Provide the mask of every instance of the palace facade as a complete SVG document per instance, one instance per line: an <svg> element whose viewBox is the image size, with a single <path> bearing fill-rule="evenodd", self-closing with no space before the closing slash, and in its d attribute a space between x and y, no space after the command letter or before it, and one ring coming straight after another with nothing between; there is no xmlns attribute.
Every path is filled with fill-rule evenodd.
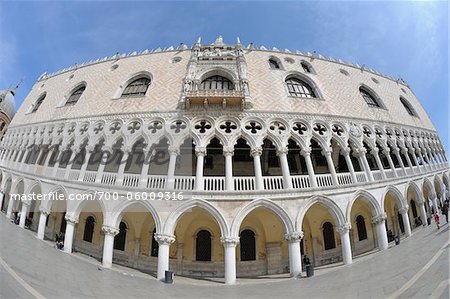
<svg viewBox="0 0 450 299"><path fill-rule="evenodd" d="M31 219L31 227L40 239L54 239L59 232L65 233L64 251L81 252L101 260L105 268L115 263L156 274L160 280L169 269L180 275L224 277L225 283L232 284L239 277L286 273L297 276L303 271L302 259L305 255L317 266L333 263L350 264L355 256L387 248L395 236L407 237L427 221L448 195L450 176L447 157L431 120L407 83L384 75L368 68L315 54L242 45L238 38L236 44L226 44L220 36L211 44L203 44L200 40L191 47L185 45L103 58L40 76L14 118L1 144L1 209L11 218L17 211ZM25 217L20 217L20 226L25 227Z"/></svg>

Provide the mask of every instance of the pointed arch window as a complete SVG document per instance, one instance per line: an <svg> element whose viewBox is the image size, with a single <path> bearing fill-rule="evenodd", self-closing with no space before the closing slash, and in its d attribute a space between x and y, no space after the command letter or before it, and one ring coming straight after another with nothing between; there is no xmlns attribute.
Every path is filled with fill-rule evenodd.
<svg viewBox="0 0 450 299"><path fill-rule="evenodd" d="M372 94L366 89L362 87L361 86L359 90L361 95L369 107L382 108L380 104Z"/></svg>
<svg viewBox="0 0 450 299"><path fill-rule="evenodd" d="M336 248L334 232L333 225L329 222L325 222L322 227L324 243L324 250L327 250Z"/></svg>
<svg viewBox="0 0 450 299"><path fill-rule="evenodd" d="M418 117L417 113L415 111L412 107L410 103L405 99L402 97L400 97L400 100L405 109L408 113L410 115L416 117Z"/></svg>
<svg viewBox="0 0 450 299"><path fill-rule="evenodd" d="M86 88L86 86L82 85L84 86L82 86L78 88L71 94L66 102L65 106L68 106L75 105L78 101L85 90Z"/></svg>
<svg viewBox="0 0 450 299"><path fill-rule="evenodd" d="M121 96L122 98L135 97L145 96L146 93L151 82L150 78L145 77L141 77L141 78L136 79L127 85L123 91Z"/></svg>
<svg viewBox="0 0 450 299"><path fill-rule="evenodd" d="M366 228L365 221L364 217L362 215L358 215L356 218L356 220L358 235L359 241L362 241L367 239L367 232Z"/></svg>
<svg viewBox="0 0 450 299"><path fill-rule="evenodd" d="M84 241L92 243L94 230L95 224L95 220L93 216L88 216L85 222L85 226L84 230L83 239Z"/></svg>
<svg viewBox="0 0 450 299"><path fill-rule="evenodd" d="M249 261L256 260L256 243L255 234L252 230L248 229L246 229L241 232L240 237L240 255L241 261Z"/></svg>
<svg viewBox="0 0 450 299"><path fill-rule="evenodd" d="M222 76L217 75L209 77L202 81L200 88L202 90L233 90L234 86L232 82L228 79Z"/></svg>
<svg viewBox="0 0 450 299"><path fill-rule="evenodd" d="M211 261L211 233L206 230L202 230L197 233L196 238L196 261Z"/></svg>
<svg viewBox="0 0 450 299"><path fill-rule="evenodd" d="M310 85L303 81L297 78L288 78L285 82L287 86L290 97L291 96L309 98L315 98L316 96L313 90Z"/></svg>
<svg viewBox="0 0 450 299"><path fill-rule="evenodd" d="M158 257L159 247L159 245L155 238L156 231L156 227L153 231L152 235L151 250L151 256L156 257Z"/></svg>
<svg viewBox="0 0 450 299"><path fill-rule="evenodd" d="M126 237L127 229L127 225L123 222L121 222L119 226L119 233L115 236L114 243L114 249L120 250L123 251L125 250Z"/></svg>
<svg viewBox="0 0 450 299"><path fill-rule="evenodd" d="M39 108L44 100L46 96L46 94L42 95L36 102L34 105L33 105L31 113L35 113Z"/></svg>

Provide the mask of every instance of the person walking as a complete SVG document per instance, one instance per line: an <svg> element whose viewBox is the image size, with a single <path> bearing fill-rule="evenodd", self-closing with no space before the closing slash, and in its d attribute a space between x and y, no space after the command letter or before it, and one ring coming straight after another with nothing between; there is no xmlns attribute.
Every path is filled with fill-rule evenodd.
<svg viewBox="0 0 450 299"><path fill-rule="evenodd" d="M446 223L448 223L448 214L449 206L449 202L450 201L446 200L443 205L441 210L443 215L444 215L446 219Z"/></svg>
<svg viewBox="0 0 450 299"><path fill-rule="evenodd" d="M435 213L434 220L435 218L435 222L436 224L438 229L440 229L439 221L439 217L438 213Z"/></svg>

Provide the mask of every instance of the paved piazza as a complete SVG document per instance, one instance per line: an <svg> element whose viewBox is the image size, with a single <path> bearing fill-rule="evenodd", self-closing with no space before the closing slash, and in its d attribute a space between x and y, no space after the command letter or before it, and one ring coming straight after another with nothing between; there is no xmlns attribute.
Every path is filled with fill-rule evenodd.
<svg viewBox="0 0 450 299"><path fill-rule="evenodd" d="M296 297L311 298L449 298L449 224L444 224L439 231L432 225L416 230L411 237L400 241L400 245L396 246L391 243L389 249L354 259L354 264L317 269L313 278L288 279L274 276L249 279L239 279L236 285L228 286L219 281L211 281L191 279L176 276L174 285L167 285L158 281L153 277L128 268L114 265L111 269L103 269L99 262L89 260L83 255L65 253L52 248L52 243L39 241L31 231L21 229L2 216L0 220L0 232L2 239L0 246L1 279L0 298L149 298L202 298L207 294L207 298L292 298Z"/></svg>

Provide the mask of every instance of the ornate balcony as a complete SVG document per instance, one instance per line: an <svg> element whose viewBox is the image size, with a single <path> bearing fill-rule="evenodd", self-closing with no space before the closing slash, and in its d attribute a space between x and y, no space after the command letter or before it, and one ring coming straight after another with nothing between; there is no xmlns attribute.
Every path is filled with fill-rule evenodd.
<svg viewBox="0 0 450 299"><path fill-rule="evenodd" d="M224 108L228 106L241 106L245 98L244 92L237 90L195 90L187 92L187 103L186 107L188 108L195 106L203 106L206 108L211 105L216 106L220 106L220 105Z"/></svg>

